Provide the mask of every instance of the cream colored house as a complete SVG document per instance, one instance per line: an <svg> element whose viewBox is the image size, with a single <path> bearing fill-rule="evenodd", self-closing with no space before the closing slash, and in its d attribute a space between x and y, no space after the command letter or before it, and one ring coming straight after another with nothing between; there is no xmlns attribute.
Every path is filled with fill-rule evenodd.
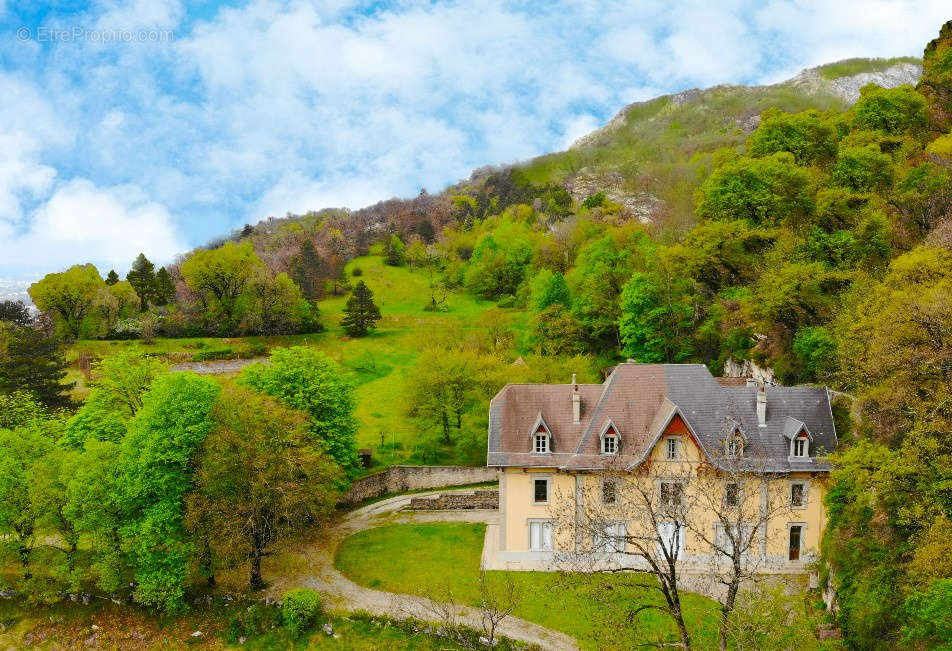
<svg viewBox="0 0 952 651"><path fill-rule="evenodd" d="M803 572L817 553L826 518L822 499L830 467L824 458L837 444L828 391L824 388L764 386L750 381L713 377L704 365L638 363L619 364L601 384L507 385L490 402L488 465L500 471L500 518L484 553L484 564L491 568L534 569L551 567L561 553L610 559L632 554L632 537L662 536L677 548L678 564L702 569L720 558L726 528L736 532L737 541L750 533L743 557L756 559L762 572ZM647 510L658 509L654 519L641 516Z"/></svg>

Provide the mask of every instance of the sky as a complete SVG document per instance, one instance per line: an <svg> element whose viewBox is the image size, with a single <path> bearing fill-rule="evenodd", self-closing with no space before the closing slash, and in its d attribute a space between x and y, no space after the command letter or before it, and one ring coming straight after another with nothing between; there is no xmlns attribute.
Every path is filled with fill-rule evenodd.
<svg viewBox="0 0 952 651"><path fill-rule="evenodd" d="M385 198L439 190L484 165L510 163L560 149L609 120L624 105L662 94L723 83L770 83L791 77L801 69L849 57L918 55L952 13L948 0L722 0L640 0L628 2L365 1L329 0L322 2L132 0L128 2L0 0L0 292L11 292L43 274L87 262L123 273L140 250L159 264L248 222L328 207L361 207Z"/></svg>

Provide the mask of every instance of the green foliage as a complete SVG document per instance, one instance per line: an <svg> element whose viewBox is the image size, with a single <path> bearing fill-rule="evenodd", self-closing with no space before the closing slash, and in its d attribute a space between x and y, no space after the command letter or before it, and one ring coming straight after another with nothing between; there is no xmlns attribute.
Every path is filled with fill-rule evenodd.
<svg viewBox="0 0 952 651"><path fill-rule="evenodd" d="M356 285L347 302L341 324L350 336L357 337L365 336L370 330L375 328L377 323L381 318L380 311L373 299L373 293L361 279Z"/></svg>
<svg viewBox="0 0 952 651"><path fill-rule="evenodd" d="M779 152L763 158L736 157L717 167L698 189L695 200L696 212L700 218L723 220L742 219L754 224L776 225L781 224L796 225L812 214L814 207L812 181L808 172L797 166L793 155L787 152Z"/></svg>
<svg viewBox="0 0 952 651"><path fill-rule="evenodd" d="M621 298L621 316L619 328L624 354L640 362L681 362L691 355L690 333L694 311L691 301L691 285L683 279L668 278L657 272L636 272L624 287Z"/></svg>
<svg viewBox="0 0 952 651"><path fill-rule="evenodd" d="M935 649L952 649L952 577L933 582L925 591L912 593L905 601L904 608L907 621L903 628L904 643L916 647L921 645Z"/></svg>
<svg viewBox="0 0 952 651"><path fill-rule="evenodd" d="M154 264L145 257L141 252L134 261L126 277L126 279L132 287L139 298L142 312L147 309L150 301L153 301L156 287L156 278L154 270Z"/></svg>
<svg viewBox="0 0 952 651"><path fill-rule="evenodd" d="M535 312L540 312L552 305L558 304L565 308L571 308L571 299L568 286L564 277L561 273L551 271L547 269L541 269L533 278L530 285L530 291L529 308Z"/></svg>
<svg viewBox="0 0 952 651"><path fill-rule="evenodd" d="M301 346L288 348L276 348L272 352L270 365L252 364L244 370L240 379L242 383L275 397L286 406L306 413L310 416L309 432L325 446L328 454L347 470L354 471L358 466L355 438L356 424L353 417L354 405L353 389L337 363L318 350Z"/></svg>
<svg viewBox="0 0 952 651"><path fill-rule="evenodd" d="M321 613L321 600L317 592L308 588L298 588L288 592L283 596L282 613L284 625L292 637L296 639L316 624L318 617Z"/></svg>
<svg viewBox="0 0 952 651"><path fill-rule="evenodd" d="M499 224L495 233L483 235L478 241L467 266L464 282L468 290L481 297L491 299L515 293L527 274L532 257L533 249L524 226L510 222L504 221Z"/></svg>
<svg viewBox="0 0 952 651"><path fill-rule="evenodd" d="M386 239L385 256L386 263L392 266L401 266L407 263L407 257L406 248L402 240L396 234L392 234Z"/></svg>
<svg viewBox="0 0 952 651"><path fill-rule="evenodd" d="M747 153L754 157L764 157L780 152L791 152L797 163L801 165L827 165L835 158L839 139L835 113L823 113L813 110L793 114L783 113L776 109L769 109L761 115L761 122L756 130L747 139Z"/></svg>
<svg viewBox="0 0 952 651"><path fill-rule="evenodd" d="M885 191L892 185L894 173L893 163L890 156L881 152L879 147L875 143L860 147L848 147L841 149L833 170L832 180L836 184L857 191Z"/></svg>
<svg viewBox="0 0 952 651"><path fill-rule="evenodd" d="M49 332L29 325L21 326L0 322L0 396L13 394L26 390L42 403L50 407L69 407L72 403L68 393L73 385L65 382L68 364L61 343Z"/></svg>
<svg viewBox="0 0 952 651"><path fill-rule="evenodd" d="M832 80L843 77L853 76L861 73L880 72L900 63L920 64L921 60L916 57L906 56L908 57L884 58L854 58L820 66L818 70L821 76L825 79Z"/></svg>
<svg viewBox="0 0 952 651"><path fill-rule="evenodd" d="M174 283L167 269L163 266L158 271L155 276L152 298L153 303L158 306L166 306L173 302L176 295L176 291Z"/></svg>
<svg viewBox="0 0 952 651"><path fill-rule="evenodd" d="M860 97L853 109L854 123L860 129L876 130L893 135L919 132L927 126L926 100L912 86L906 85L890 89L885 89L874 84L869 84L860 89Z"/></svg>
<svg viewBox="0 0 952 651"><path fill-rule="evenodd" d="M115 284L120 280L117 272L112 268L108 273L106 277L105 282L107 285L111 286Z"/></svg>
<svg viewBox="0 0 952 651"><path fill-rule="evenodd" d="M836 343L835 339L828 329L823 327L807 327L798 331L793 339L792 350L803 366L805 379L822 381L830 378L836 367Z"/></svg>
<svg viewBox="0 0 952 651"><path fill-rule="evenodd" d="M180 272L188 288L197 294L201 303L205 326L212 331L226 333L235 331L247 305L241 299L247 285L255 275L262 272L263 264L247 241L240 244L228 242L219 248L196 251L181 264Z"/></svg>
<svg viewBox="0 0 952 651"><path fill-rule="evenodd" d="M554 356L568 356L577 355L585 352L585 332L575 315L561 303L556 302L535 313L530 318L527 336L527 346L539 355Z"/></svg>
<svg viewBox="0 0 952 651"><path fill-rule="evenodd" d="M100 290L106 286L95 267L91 264L75 265L64 272L47 274L43 279L31 285L28 291L33 302L39 309L52 315L56 319L57 327L66 335L73 338L79 338L84 332L89 330L89 325L86 321L93 309L95 300Z"/></svg>
<svg viewBox="0 0 952 651"><path fill-rule="evenodd" d="M135 595L139 602L170 612L181 610L193 548L184 526L184 499L191 486L193 469L190 458L211 430L209 414L221 387L212 380L188 373L173 373L157 377L143 399L142 407L128 425L128 432L121 444L119 483L123 520L121 531L123 549L129 556L136 580Z"/></svg>

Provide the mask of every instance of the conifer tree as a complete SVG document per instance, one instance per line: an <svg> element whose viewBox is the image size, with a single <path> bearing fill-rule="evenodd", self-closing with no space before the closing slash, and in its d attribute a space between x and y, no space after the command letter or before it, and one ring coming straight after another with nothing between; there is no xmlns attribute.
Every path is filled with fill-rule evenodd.
<svg viewBox="0 0 952 651"><path fill-rule="evenodd" d="M150 300L152 299L155 286L155 281L154 264L147 259L141 252L135 260L126 278L133 288L140 299L141 311L146 311Z"/></svg>
<svg viewBox="0 0 952 651"><path fill-rule="evenodd" d="M111 269L108 273L106 278L105 283L110 286L117 284L120 280L118 275L114 269Z"/></svg>
<svg viewBox="0 0 952 651"><path fill-rule="evenodd" d="M402 240L396 234L391 234L387 240L386 247L386 264L393 266L402 266L406 261L406 248Z"/></svg>
<svg viewBox="0 0 952 651"><path fill-rule="evenodd" d="M171 276L165 267L161 267L155 276L154 287L153 301L155 305L162 306L167 305L174 300L176 292Z"/></svg>
<svg viewBox="0 0 952 651"><path fill-rule="evenodd" d="M64 381L67 374L68 364L61 345L52 334L52 328L36 328L31 325L19 326L9 323L0 323L0 349L6 352L0 356L0 394L11 394L21 390L29 391L37 400L50 407L65 407L71 404L69 392L73 385Z"/></svg>
<svg viewBox="0 0 952 651"><path fill-rule="evenodd" d="M369 330L374 328L381 315L379 309L373 300L373 295L362 279L356 285L345 307L345 316L340 322L349 335L357 337L366 335Z"/></svg>
<svg viewBox="0 0 952 651"><path fill-rule="evenodd" d="M293 260L291 274L292 278L301 290L302 294L309 300L315 300L320 297L321 281L321 272L323 268L323 263L310 239L305 239L301 245L297 254Z"/></svg>

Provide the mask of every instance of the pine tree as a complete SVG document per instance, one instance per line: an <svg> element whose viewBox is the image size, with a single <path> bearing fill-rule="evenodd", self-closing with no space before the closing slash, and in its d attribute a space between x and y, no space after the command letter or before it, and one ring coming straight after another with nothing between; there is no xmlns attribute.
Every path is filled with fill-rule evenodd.
<svg viewBox="0 0 952 651"><path fill-rule="evenodd" d="M406 249L404 244L400 238L395 234L391 234L387 240L386 245L386 264L393 266L402 266L406 261Z"/></svg>
<svg viewBox="0 0 952 651"><path fill-rule="evenodd" d="M0 393L13 393L17 391L28 391L39 401L50 407L65 407L72 404L68 393L74 384L63 383L67 373L68 364L60 344L51 333L51 328L42 329L31 326L14 326L7 327L0 325L0 348L5 348L5 354L0 356Z"/></svg>
<svg viewBox="0 0 952 651"><path fill-rule="evenodd" d="M115 270L110 270L107 275L105 282L106 284L111 286L117 284L120 280L118 275Z"/></svg>
<svg viewBox="0 0 952 651"><path fill-rule="evenodd" d="M176 294L176 290L170 274L165 267L161 267L155 276L154 287L153 301L155 305L162 306L167 305L174 300Z"/></svg>
<svg viewBox="0 0 952 651"><path fill-rule="evenodd" d="M361 279L356 285L346 304L344 317L340 322L350 336L358 337L366 335L369 329L374 328L381 315L379 309L374 302L372 292Z"/></svg>
<svg viewBox="0 0 952 651"><path fill-rule="evenodd" d="M323 267L323 263L310 239L305 239L293 261L291 273L292 278L301 290L303 295L309 300L315 300L320 297L321 281L321 271Z"/></svg>
<svg viewBox="0 0 952 651"><path fill-rule="evenodd" d="M155 281L154 264L147 259L141 252L135 260L131 268L126 277L140 299L141 311L146 311L148 307L149 302L152 298L155 286Z"/></svg>

